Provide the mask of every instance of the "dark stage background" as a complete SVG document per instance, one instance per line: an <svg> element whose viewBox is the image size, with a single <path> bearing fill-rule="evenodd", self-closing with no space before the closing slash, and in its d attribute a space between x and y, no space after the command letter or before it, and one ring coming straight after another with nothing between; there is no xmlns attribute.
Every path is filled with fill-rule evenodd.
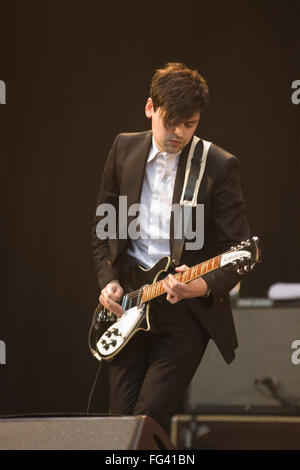
<svg viewBox="0 0 300 470"><path fill-rule="evenodd" d="M263 263L242 282L241 292L244 297L265 297L270 284L279 281L300 282L298 240L299 236L300 168L300 106L292 103L292 82L300 79L299 1L226 1L144 2L124 0L120 2L48 0L38 1L1 0L0 5L0 79L6 82L8 103L0 108L2 231L2 279L0 339L6 343L6 364L0 366L0 413L84 412L98 363L90 355L87 343L89 323L99 295L91 257L90 234L99 182L105 159L117 132L144 130L150 126L143 114L152 72L168 61L182 61L205 76L211 90L211 104L206 116L201 121L197 134L215 143L240 157L242 182L252 234L261 237L264 254ZM92 409L99 412L106 411L105 383L96 392L103 397Z"/></svg>

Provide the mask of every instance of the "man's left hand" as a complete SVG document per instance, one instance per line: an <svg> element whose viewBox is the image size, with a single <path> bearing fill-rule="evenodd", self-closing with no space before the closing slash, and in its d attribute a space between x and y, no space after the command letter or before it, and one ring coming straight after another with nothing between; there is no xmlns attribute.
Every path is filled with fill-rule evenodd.
<svg viewBox="0 0 300 470"><path fill-rule="evenodd" d="M167 299L170 303L174 304L185 298L191 298L196 297L203 296L207 295L209 289L206 282L201 277L192 281L187 284L179 281L170 273L167 278L163 280L163 284L167 295ZM176 272L183 272L189 269L187 265L182 265L176 268Z"/></svg>

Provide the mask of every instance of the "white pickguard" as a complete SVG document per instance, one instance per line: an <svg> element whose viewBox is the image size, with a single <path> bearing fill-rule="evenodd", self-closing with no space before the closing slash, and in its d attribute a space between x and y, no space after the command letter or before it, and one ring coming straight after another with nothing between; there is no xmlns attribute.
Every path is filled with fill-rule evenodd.
<svg viewBox="0 0 300 470"><path fill-rule="evenodd" d="M100 338L96 344L97 349L102 356L112 356L115 352L121 348L134 331L139 325L145 316L143 308L135 306L127 310L125 310L121 317L106 330L106 331Z"/></svg>

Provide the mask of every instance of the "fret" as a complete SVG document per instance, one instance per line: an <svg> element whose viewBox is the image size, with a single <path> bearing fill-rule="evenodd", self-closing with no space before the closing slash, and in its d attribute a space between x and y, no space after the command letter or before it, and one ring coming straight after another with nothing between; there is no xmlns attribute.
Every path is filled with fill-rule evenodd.
<svg viewBox="0 0 300 470"><path fill-rule="evenodd" d="M214 270L218 268L220 264L220 255L207 261L201 263L190 268L186 271L174 274L174 277L179 281L185 283L197 278L206 273L210 271ZM159 296L165 293L165 290L163 286L162 279L153 284L146 286L143 290L141 302L147 302L151 300L155 297Z"/></svg>
<svg viewBox="0 0 300 470"><path fill-rule="evenodd" d="M148 289L146 286L143 290L142 298L142 302L144 302L148 301Z"/></svg>

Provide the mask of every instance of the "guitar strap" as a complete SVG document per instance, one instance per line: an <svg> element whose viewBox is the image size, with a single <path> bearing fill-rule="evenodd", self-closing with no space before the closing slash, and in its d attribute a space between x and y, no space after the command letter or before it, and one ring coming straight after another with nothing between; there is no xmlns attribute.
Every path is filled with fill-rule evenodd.
<svg viewBox="0 0 300 470"><path fill-rule="evenodd" d="M195 136L194 135L189 153L186 166L185 177L180 202L181 208L176 231L174 233L174 245L171 258L173 265L177 267L180 263L180 260L185 241L185 235L192 222L192 208L196 207L198 194L200 186L205 169L208 153L211 143Z"/></svg>

